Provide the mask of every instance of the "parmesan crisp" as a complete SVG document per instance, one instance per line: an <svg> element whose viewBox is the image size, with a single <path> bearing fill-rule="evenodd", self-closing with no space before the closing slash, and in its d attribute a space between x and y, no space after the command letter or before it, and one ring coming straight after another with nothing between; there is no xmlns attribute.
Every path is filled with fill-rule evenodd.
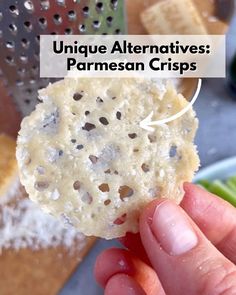
<svg viewBox="0 0 236 295"><path fill-rule="evenodd" d="M61 218L66 222L73 225L86 235L91 235L109 239L123 236L128 232L138 233L138 220L140 213L147 204L155 198L166 197L180 202L183 195L182 186L183 182L192 180L193 176L199 165L199 161L193 141L198 123L193 110L189 111L180 118L167 124L155 127L155 131L151 132L141 128L139 123L153 111L153 120L163 119L178 112L186 106L187 102L170 84L160 87L155 80L139 79L95 79L85 78L81 79L67 78L41 90L39 94L42 101L31 114L23 120L17 143L17 157L20 173L20 179L31 199L46 211Z"/></svg>

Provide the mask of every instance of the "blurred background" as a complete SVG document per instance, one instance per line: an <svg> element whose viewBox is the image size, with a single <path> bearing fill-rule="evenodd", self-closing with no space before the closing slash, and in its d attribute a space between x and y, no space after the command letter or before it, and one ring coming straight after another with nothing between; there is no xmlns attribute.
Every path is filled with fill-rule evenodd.
<svg viewBox="0 0 236 295"><path fill-rule="evenodd" d="M84 1L63 0L53 1L5 1L0 6L0 66L1 70L0 83L0 266L0 295L14 294L25 295L32 294L33 289L35 295L46 295L102 294L93 277L92 270L96 257L103 249L113 246L120 246L117 241L98 240L94 246L95 239L86 239L72 229L64 230L58 222L47 217L30 203L18 180L15 158L15 140L23 114L31 111L37 101L36 90L50 81L41 81L38 76L36 52L38 47L35 42L39 35L46 33L60 34L111 33L118 34L126 32L130 34L163 34L180 33L187 34L193 33L227 34L227 77L223 79L204 79L200 95L194 107L200 122L196 140L201 161L201 169L230 157L234 168L232 173L236 175L236 135L236 60L236 24L236 17L234 1L212 0L164 0ZM194 89L194 80L184 81L182 87L189 96ZM189 12L198 23L185 23L183 19L188 7L192 7ZM158 20L165 16L166 4L173 8L174 14L167 9L169 17L161 24ZM22 63L22 55L27 61ZM36 69L32 77L32 68ZM49 22L49 18L53 18L53 22Z"/></svg>

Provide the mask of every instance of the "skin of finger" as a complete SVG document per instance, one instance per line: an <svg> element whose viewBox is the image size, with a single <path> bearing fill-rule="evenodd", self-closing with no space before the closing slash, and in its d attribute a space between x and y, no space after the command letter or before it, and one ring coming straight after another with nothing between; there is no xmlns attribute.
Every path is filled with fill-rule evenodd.
<svg viewBox="0 0 236 295"><path fill-rule="evenodd" d="M158 294L163 295L164 292L156 273L150 266L145 264L144 262L134 255L129 251L122 249L112 248L105 251L101 253L97 259L95 266L94 273L96 279L100 285L105 286L110 278L115 275L119 273L127 274L135 280L143 289L148 295L154 295Z"/></svg>
<svg viewBox="0 0 236 295"><path fill-rule="evenodd" d="M184 184L185 195L181 203L181 206L194 221L210 241L229 259L236 264L236 209L232 205L220 198L206 191L195 185L188 183Z"/></svg>
<svg viewBox="0 0 236 295"><path fill-rule="evenodd" d="M198 239L198 245L186 253L178 256L172 256L165 252L154 236L150 226L155 209L157 205L165 200L156 200L151 203L148 206L141 216L140 219L140 233L142 241L153 267L156 271L165 291L167 294L184 295L203 295L232 294L236 293L236 267L226 258L209 242L198 228L193 221L189 220L197 235ZM181 213L187 215L180 207ZM227 290L232 293L226 293Z"/></svg>
<svg viewBox="0 0 236 295"><path fill-rule="evenodd" d="M122 273L133 276L135 273L135 269L131 259L130 254L128 251L116 248L110 248L100 253L96 260L94 268L94 275L98 283L104 288L106 284L109 279L109 278L118 273Z"/></svg>
<svg viewBox="0 0 236 295"><path fill-rule="evenodd" d="M107 295L147 295L139 284L131 277L125 274L117 274L112 277L109 280L106 285L104 294Z"/></svg>
<svg viewBox="0 0 236 295"><path fill-rule="evenodd" d="M124 246L128 249L135 255L138 257L147 264L150 265L150 262L148 257L142 244L141 238L139 233L135 234L131 233L127 233L125 237L119 238L119 240L123 246Z"/></svg>

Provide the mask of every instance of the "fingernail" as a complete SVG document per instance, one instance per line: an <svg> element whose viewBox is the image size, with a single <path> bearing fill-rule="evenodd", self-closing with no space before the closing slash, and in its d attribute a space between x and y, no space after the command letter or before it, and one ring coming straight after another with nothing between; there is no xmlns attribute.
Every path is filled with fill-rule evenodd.
<svg viewBox="0 0 236 295"><path fill-rule="evenodd" d="M189 251L197 245L198 239L196 234L190 223L184 214L178 206L170 201L165 201L158 206L155 210L151 226L154 235L161 246L169 255L177 256L185 253Z"/></svg>

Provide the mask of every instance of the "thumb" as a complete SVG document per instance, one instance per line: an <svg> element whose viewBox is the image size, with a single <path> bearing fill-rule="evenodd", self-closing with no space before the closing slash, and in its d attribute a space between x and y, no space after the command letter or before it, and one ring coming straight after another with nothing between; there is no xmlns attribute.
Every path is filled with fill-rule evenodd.
<svg viewBox="0 0 236 295"><path fill-rule="evenodd" d="M153 266L156 271L166 293L180 295L199 295L236 294L236 266L226 258L211 244L192 220L187 215L184 210L171 201L167 200L156 200L150 204L143 213L140 219L140 233L143 244Z"/></svg>

